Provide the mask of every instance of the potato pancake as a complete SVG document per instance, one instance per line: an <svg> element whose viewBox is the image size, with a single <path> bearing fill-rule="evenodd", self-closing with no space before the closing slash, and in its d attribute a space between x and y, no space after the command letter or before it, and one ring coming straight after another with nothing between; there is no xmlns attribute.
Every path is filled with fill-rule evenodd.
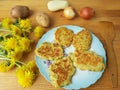
<svg viewBox="0 0 120 90"><path fill-rule="evenodd" d="M73 75L75 72L75 66L74 68L73 63L69 57L64 57L64 58L56 60L55 61L54 63L50 65L49 70L50 80L51 78L52 84L56 87L61 87L67 85L71 83L71 79Z"/></svg>
<svg viewBox="0 0 120 90"><path fill-rule="evenodd" d="M73 45L76 50L79 50L82 51L80 50L84 51L89 50L92 40L92 38L91 33L87 30L83 30L79 32L75 35L74 34L73 41Z"/></svg>
<svg viewBox="0 0 120 90"><path fill-rule="evenodd" d="M105 67L104 61L103 58L92 51L84 51L86 52L75 51L74 58L74 65L78 68L82 70L98 71L100 71L104 69Z"/></svg>
<svg viewBox="0 0 120 90"><path fill-rule="evenodd" d="M74 35L73 31L64 27L61 27L57 29L55 33L55 38L56 42L63 46L67 47L71 45L73 39L73 35Z"/></svg>
<svg viewBox="0 0 120 90"><path fill-rule="evenodd" d="M64 53L63 54L63 49L61 45L60 47L60 45L56 43L44 42L44 44L43 42L39 48L35 48L37 49L35 51L36 55L45 60L53 60L57 59L62 58Z"/></svg>

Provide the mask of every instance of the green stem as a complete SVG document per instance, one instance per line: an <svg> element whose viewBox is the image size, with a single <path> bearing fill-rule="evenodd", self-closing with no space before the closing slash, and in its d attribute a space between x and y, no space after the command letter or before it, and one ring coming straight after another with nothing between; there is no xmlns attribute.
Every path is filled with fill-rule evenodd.
<svg viewBox="0 0 120 90"><path fill-rule="evenodd" d="M23 66L21 65L26 65L26 64L20 61L16 61L15 64L19 67Z"/></svg>
<svg viewBox="0 0 120 90"><path fill-rule="evenodd" d="M21 67L22 65L26 65L26 64L20 61L15 61L16 66ZM0 55L0 60L9 60L10 61L10 59L9 58L4 57L2 55ZM1 56L2 56L2 57Z"/></svg>
<svg viewBox="0 0 120 90"><path fill-rule="evenodd" d="M8 58L0 58L0 60L11 60Z"/></svg>
<svg viewBox="0 0 120 90"><path fill-rule="evenodd" d="M0 43L0 48L2 48L3 47Z"/></svg>
<svg viewBox="0 0 120 90"><path fill-rule="evenodd" d="M0 57L5 57L5 56L0 54Z"/></svg>
<svg viewBox="0 0 120 90"><path fill-rule="evenodd" d="M10 31L9 32L11 31L9 29L1 28L0 27L0 31L4 31L2 32L6 31Z"/></svg>
<svg viewBox="0 0 120 90"><path fill-rule="evenodd" d="M2 22L0 22L0 28L2 26Z"/></svg>
<svg viewBox="0 0 120 90"><path fill-rule="evenodd" d="M16 66L20 68L22 66L17 63L15 63Z"/></svg>

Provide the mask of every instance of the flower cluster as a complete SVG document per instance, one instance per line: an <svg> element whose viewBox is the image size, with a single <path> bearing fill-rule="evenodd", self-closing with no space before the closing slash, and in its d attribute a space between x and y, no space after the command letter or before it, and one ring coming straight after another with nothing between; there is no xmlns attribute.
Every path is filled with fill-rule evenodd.
<svg viewBox="0 0 120 90"><path fill-rule="evenodd" d="M31 40L28 38L27 34L31 32L31 28L32 28L30 21L28 19L22 20L24 19L18 19L17 22L11 22L13 21L8 18L6 18L2 20L2 27L4 27L0 29L2 32L3 30L5 34L1 34L0 37L0 58L1 60L5 58L8 60L9 58L9 62L14 61L14 62L20 60L21 60L21 59L23 55L23 53L30 51ZM7 35L5 32L7 29ZM1 66L4 65L3 63ZM4 69L3 71L5 71Z"/></svg>
<svg viewBox="0 0 120 90"><path fill-rule="evenodd" d="M8 18L6 18L2 20L2 26L7 29L10 29L10 26L13 22Z"/></svg>
<svg viewBox="0 0 120 90"><path fill-rule="evenodd" d="M33 83L38 74L38 70L34 61L30 61L28 64L24 65L23 65L16 70L16 75L18 79L18 83L24 88L25 87L30 87Z"/></svg>
<svg viewBox="0 0 120 90"><path fill-rule="evenodd" d="M5 59L1 60L0 61L0 72L5 72L9 70L14 67L15 63L14 61L4 60Z"/></svg>
<svg viewBox="0 0 120 90"><path fill-rule="evenodd" d="M31 41L32 41L29 37L29 36L32 32L32 25L29 19L19 19L13 22L10 18L4 18L0 23L0 72L4 72L8 71L14 67L15 65L21 67L18 67L16 71L16 75L18 79L18 83L23 87L28 87L32 85L34 81L37 76L38 72L38 70L36 66L35 62L31 61L27 63L29 64L24 65L24 63L20 61L23 57L24 53L31 51ZM33 33L36 38L40 38L44 33L44 29L42 27L38 26L34 29Z"/></svg>

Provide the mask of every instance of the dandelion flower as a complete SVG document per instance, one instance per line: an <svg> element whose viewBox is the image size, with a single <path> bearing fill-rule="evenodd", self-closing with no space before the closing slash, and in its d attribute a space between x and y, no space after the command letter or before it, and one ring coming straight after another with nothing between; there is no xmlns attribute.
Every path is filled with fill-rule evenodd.
<svg viewBox="0 0 120 90"><path fill-rule="evenodd" d="M40 38L44 33L44 29L42 27L38 26L34 29L34 33L35 37Z"/></svg>
<svg viewBox="0 0 120 90"><path fill-rule="evenodd" d="M11 22L10 18L4 18L2 21L2 27L7 28L5 29L10 29L10 25L12 24L12 20Z"/></svg>
<svg viewBox="0 0 120 90"><path fill-rule="evenodd" d="M14 67L15 64L16 63L11 60L0 60L0 72L4 72L8 71Z"/></svg>
<svg viewBox="0 0 120 90"><path fill-rule="evenodd" d="M37 76L37 75L33 68L36 68L37 70L35 63L33 61L29 62L27 65L23 65L23 66L18 68L16 71L16 75L18 79L18 83L24 88L25 87L30 87L33 83L35 79Z"/></svg>
<svg viewBox="0 0 120 90"><path fill-rule="evenodd" d="M23 52L19 46L18 46L13 50L15 51L9 51L7 57L15 61L16 60L20 60L22 57L23 56Z"/></svg>
<svg viewBox="0 0 120 90"><path fill-rule="evenodd" d="M17 46L17 42L16 38L10 37L12 38L8 38L4 43L5 46L4 46L6 50L10 50L15 48Z"/></svg>
<svg viewBox="0 0 120 90"><path fill-rule="evenodd" d="M21 32L20 28L15 25L11 25L11 29L14 36L21 36L22 34L22 30Z"/></svg>
<svg viewBox="0 0 120 90"><path fill-rule="evenodd" d="M34 73L38 74L38 67L37 69L35 61L30 61L27 65L28 68L34 71Z"/></svg>
<svg viewBox="0 0 120 90"><path fill-rule="evenodd" d="M32 27L31 23L29 19L21 19L19 20L20 28L30 30Z"/></svg>
<svg viewBox="0 0 120 90"><path fill-rule="evenodd" d="M23 55L23 51L20 49L22 48L16 47L14 52L13 59L18 60L20 60L21 59Z"/></svg>
<svg viewBox="0 0 120 90"><path fill-rule="evenodd" d="M23 37L20 39L19 40L19 44L23 51L29 51L30 49L30 45L31 41L27 38Z"/></svg>

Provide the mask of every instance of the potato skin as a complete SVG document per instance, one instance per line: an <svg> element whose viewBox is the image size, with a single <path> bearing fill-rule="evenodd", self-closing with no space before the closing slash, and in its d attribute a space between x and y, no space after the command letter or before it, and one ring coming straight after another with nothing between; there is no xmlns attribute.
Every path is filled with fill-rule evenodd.
<svg viewBox="0 0 120 90"><path fill-rule="evenodd" d="M13 18L25 18L29 16L30 14L30 10L28 6L16 5L18 6L16 6L12 8L10 13Z"/></svg>
<svg viewBox="0 0 120 90"><path fill-rule="evenodd" d="M37 23L43 27L49 27L50 25L50 18L48 14L43 12L39 12L36 17L36 21L39 22Z"/></svg>

